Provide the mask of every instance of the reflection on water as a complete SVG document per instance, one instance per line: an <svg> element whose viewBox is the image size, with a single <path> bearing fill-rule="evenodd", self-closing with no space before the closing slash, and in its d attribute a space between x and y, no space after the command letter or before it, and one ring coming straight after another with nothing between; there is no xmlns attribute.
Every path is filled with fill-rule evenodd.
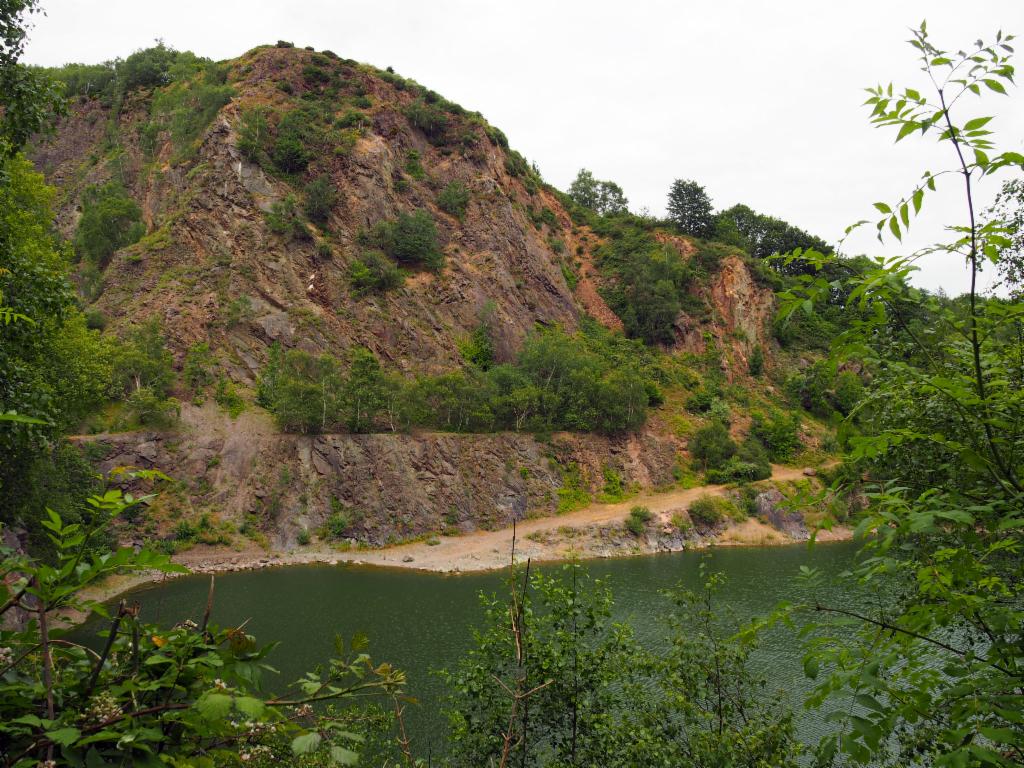
<svg viewBox="0 0 1024 768"><path fill-rule="evenodd" d="M471 627L482 618L477 594L502 589L502 573L445 575L345 565L312 565L225 574L217 578L213 622L223 626L249 620L247 628L261 643L280 642L268 661L281 672L280 680L267 680L270 689L291 681L331 655L333 636L362 632L370 637L373 659L391 662L407 672L411 694L419 699L421 705L409 709L409 725L425 752L426 740L438 747L444 730L438 706L444 690L433 670L454 665L471 644ZM616 601L616 619L631 622L639 639L653 649L665 645L660 617L667 606L660 592L679 583L698 586L700 564L726 575L717 603L741 620L767 613L782 600L795 603L815 599L836 605L850 601L849 586L818 585L813 595L796 577L801 564L816 567L826 574L838 574L851 563L857 546L847 543L808 547L735 548L587 562L592 576L609 579ZM754 661L769 680L769 689L785 692L796 709L801 737L812 741L822 725L815 714L800 709L800 698L810 687L802 672L799 640L790 629L776 628L767 635ZM130 596L143 604L143 619L168 624L189 617L199 619L205 606L209 577L193 576L135 590ZM549 571L560 566L552 564L541 567Z"/></svg>

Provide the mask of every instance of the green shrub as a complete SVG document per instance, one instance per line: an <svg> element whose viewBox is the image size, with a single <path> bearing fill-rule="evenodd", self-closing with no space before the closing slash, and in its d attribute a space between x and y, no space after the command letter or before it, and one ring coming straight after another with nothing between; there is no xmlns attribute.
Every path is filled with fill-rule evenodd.
<svg viewBox="0 0 1024 768"><path fill-rule="evenodd" d="M610 230L610 239L596 251L598 267L610 278L602 288L602 295L622 321L628 335L652 343L671 343L675 337L675 323L682 309L683 297L693 275L674 247L659 243L647 232L635 226Z"/></svg>
<svg viewBox="0 0 1024 768"><path fill-rule="evenodd" d="M216 403L229 414L232 419L237 418L245 409L245 402L235 389L233 384L227 379L222 377L218 379L214 397Z"/></svg>
<svg viewBox="0 0 1024 768"><path fill-rule="evenodd" d="M251 301L248 296L243 295L235 298L228 303L225 309L224 316L224 323L225 327L230 329L247 320L252 316L252 308Z"/></svg>
<svg viewBox="0 0 1024 768"><path fill-rule="evenodd" d="M681 512L674 512L671 516L671 522L672 526L682 533L685 533L692 529L693 525L689 518Z"/></svg>
<svg viewBox="0 0 1024 768"><path fill-rule="evenodd" d="M159 322L153 319L130 331L122 342L115 349L113 365L113 375L114 385L127 394L143 388L150 390L159 400L166 397L174 381L173 356L166 346Z"/></svg>
<svg viewBox="0 0 1024 768"><path fill-rule="evenodd" d="M467 339L459 340L458 347L461 355L466 362L482 370L488 370L494 364L494 346L492 337L493 331L492 325L493 303L489 303L482 314L481 320Z"/></svg>
<svg viewBox="0 0 1024 768"><path fill-rule="evenodd" d="M634 506L631 510L625 524L628 531L639 538L645 531L647 523L652 519L653 515L647 507L641 506Z"/></svg>
<svg viewBox="0 0 1024 768"><path fill-rule="evenodd" d="M268 228L273 232L284 236L288 239L308 239L310 235L307 227L298 212L296 196L289 194L284 199L273 203L270 211L265 213L265 218Z"/></svg>
<svg viewBox="0 0 1024 768"><path fill-rule="evenodd" d="M145 232L141 209L118 181L112 181L102 185L87 187L82 196L82 214L79 220L74 240L77 254L100 268L106 266L116 251L138 241Z"/></svg>
<svg viewBox="0 0 1024 768"><path fill-rule="evenodd" d="M182 373L188 386L193 390L200 390L213 382L213 368L215 364L214 358L207 342L200 342L191 346L186 353Z"/></svg>
<svg viewBox="0 0 1024 768"><path fill-rule="evenodd" d="M161 428L168 428L177 420L180 410L178 401L173 398L163 397L151 387L143 386L133 391L126 400L127 411L133 420L140 425Z"/></svg>
<svg viewBox="0 0 1024 768"><path fill-rule="evenodd" d="M440 145L445 143L449 119L447 114L440 108L421 99L417 99L406 106L403 112L406 117L413 126L423 132L429 141L433 144Z"/></svg>
<svg viewBox="0 0 1024 768"><path fill-rule="evenodd" d="M260 107L242 110L240 117L237 132L237 146L242 155L252 163L261 163L267 152L270 145L270 131L267 119L267 109Z"/></svg>
<svg viewBox="0 0 1024 768"><path fill-rule="evenodd" d="M363 253L361 257L353 261L349 269L348 278L354 294L358 296L371 292L384 292L399 287L403 281L403 276L401 271L383 252L372 250Z"/></svg>
<svg viewBox="0 0 1024 768"><path fill-rule="evenodd" d="M307 529L303 528L298 532L297 537L297 541L298 545L303 546L308 546L311 542L311 534Z"/></svg>
<svg viewBox="0 0 1024 768"><path fill-rule="evenodd" d="M764 446L771 461L779 462L789 460L794 456L800 445L799 433L800 427L800 420L799 415L795 413L788 415L773 411L768 418L761 414L753 414L750 430L750 434L759 440Z"/></svg>
<svg viewBox="0 0 1024 768"><path fill-rule="evenodd" d="M319 176L305 186L305 198L304 209L309 219L319 224L326 222L335 204L337 197L337 191L327 176Z"/></svg>
<svg viewBox="0 0 1024 768"><path fill-rule="evenodd" d="M689 448L693 457L702 464L704 469L721 469L730 458L736 453L737 447L725 425L718 421L714 421L696 432L690 443Z"/></svg>
<svg viewBox="0 0 1024 768"><path fill-rule="evenodd" d="M567 466L559 467L562 480L562 484L557 491L558 500L557 509L557 514L563 514L585 508L590 502L590 495L584 486L583 478L578 463L570 462Z"/></svg>
<svg viewBox="0 0 1024 768"><path fill-rule="evenodd" d="M343 512L335 512L327 520L324 527L323 537L330 540L338 540L346 537L350 527L350 518Z"/></svg>
<svg viewBox="0 0 1024 768"><path fill-rule="evenodd" d="M470 193L467 187L459 181L452 181L445 187L439 195L437 201L439 207L447 213L461 220L464 216L470 199Z"/></svg>
<svg viewBox="0 0 1024 768"><path fill-rule="evenodd" d="M688 513L693 524L706 528L715 526L723 521L726 516L727 503L721 498L708 495L703 495L688 505Z"/></svg>
<svg viewBox="0 0 1024 768"><path fill-rule="evenodd" d="M95 309L89 309L84 313L87 328L91 330L103 330L107 327L108 320L106 316L101 310Z"/></svg>
<svg viewBox="0 0 1024 768"><path fill-rule="evenodd" d="M444 256L439 246L436 226L433 219L427 211L420 209L411 214L401 212L396 219L377 223L366 237L369 242L402 264L423 265L435 271L440 271L444 264Z"/></svg>
<svg viewBox="0 0 1024 768"><path fill-rule="evenodd" d="M409 149L406 154L406 160L404 169L407 174L414 179L418 180L422 180L426 178L426 174L421 161L421 157L419 151L414 149Z"/></svg>
<svg viewBox="0 0 1024 768"><path fill-rule="evenodd" d="M698 390L688 398L685 405L686 409L692 413L707 413L719 398L721 393L717 388L709 388L705 386Z"/></svg>
<svg viewBox="0 0 1024 768"><path fill-rule="evenodd" d="M764 367L764 353L762 347L756 346L751 353L748 363L748 371L751 376L756 378L762 374Z"/></svg>
<svg viewBox="0 0 1024 768"><path fill-rule="evenodd" d="M304 110L292 110L283 116L277 128L277 135L272 148L272 158L276 167L284 173L299 173L305 170L311 157L311 153L307 147L311 128L310 117Z"/></svg>
<svg viewBox="0 0 1024 768"><path fill-rule="evenodd" d="M343 129L359 127L369 123L369 118L361 111L354 109L348 109L345 113L336 119L334 123L335 127Z"/></svg>

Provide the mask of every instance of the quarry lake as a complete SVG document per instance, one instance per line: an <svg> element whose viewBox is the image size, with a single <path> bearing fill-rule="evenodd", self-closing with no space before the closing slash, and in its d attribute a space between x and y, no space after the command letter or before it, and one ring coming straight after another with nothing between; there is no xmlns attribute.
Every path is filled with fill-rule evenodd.
<svg viewBox="0 0 1024 768"><path fill-rule="evenodd" d="M265 687L277 690L331 655L336 633L347 638L360 631L370 637L370 651L375 661L389 661L407 672L410 693L420 701L408 710L408 724L422 754L443 750L445 723L441 710L444 688L436 670L454 666L472 645L472 628L482 620L479 594L503 591L505 574L496 572L450 575L351 565L310 565L228 573L217 577L212 622L222 626L248 621L246 628L261 644L280 642L268 660L282 674L268 678ZM585 562L591 576L609 579L615 598L615 619L631 623L638 638L653 649L665 644L664 617L668 603L661 591L681 583L693 588L699 585L701 564L728 579L718 594L717 611L729 610L740 621L770 612L780 601L849 605L861 596L827 578L813 588L798 578L801 564L817 568L824 574L839 574L852 564L858 544L847 542L814 546L738 547ZM797 714L799 736L812 741L826 728L819 713L803 710L802 697L811 687L802 670L800 640L794 630L778 627L766 634L753 662L768 680L768 690L784 692ZM166 625L188 618L199 619L205 607L209 576L189 576L132 590L124 597L141 602L143 619ZM547 563L540 568L550 572L562 566Z"/></svg>

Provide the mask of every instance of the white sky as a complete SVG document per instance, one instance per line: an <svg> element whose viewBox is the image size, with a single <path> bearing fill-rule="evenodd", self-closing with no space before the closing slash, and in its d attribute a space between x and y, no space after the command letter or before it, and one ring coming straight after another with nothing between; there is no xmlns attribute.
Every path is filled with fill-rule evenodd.
<svg viewBox="0 0 1024 768"><path fill-rule="evenodd" d="M383 67L388 66L472 110L478 110L557 187L566 189L581 166L622 185L633 208L663 214L666 191L675 177L692 178L705 185L718 209L742 202L835 242L854 220L871 217L873 200L894 200L913 188L922 170L946 167L949 154L912 137L894 147L891 133L868 126L862 88L880 81L923 87L906 31L926 17L933 42L952 51L994 36L996 29L1024 35L1024 1L976 0L969 5L945 0L859 0L855 2L702 0L698 2L575 0L504 0L335 0L43 0L47 17L37 17L25 61L45 65L106 60L152 44L154 39L216 59L236 57L255 45L285 39ZM847 253L896 253L938 240L943 223L965 223L962 197L951 178L948 193L935 196L904 245L880 246L869 231L848 241ZM967 102L968 114L998 114L991 125L1004 148L1024 151L1024 96L1016 89L1008 97L989 96L982 107ZM963 265L939 259L924 266L915 283L957 294L966 287ZM997 192L1000 176L981 184L983 207Z"/></svg>

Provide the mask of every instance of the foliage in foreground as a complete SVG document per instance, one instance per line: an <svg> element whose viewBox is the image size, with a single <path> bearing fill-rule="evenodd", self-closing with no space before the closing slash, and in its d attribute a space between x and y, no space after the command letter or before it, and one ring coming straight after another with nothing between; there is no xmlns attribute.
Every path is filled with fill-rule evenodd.
<svg viewBox="0 0 1024 768"><path fill-rule="evenodd" d="M209 623L213 586L203 619L163 628L139 621L139 605L121 601L112 611L86 596L84 590L114 573L146 571L179 572L185 569L148 550L94 551L92 545L112 519L147 501L114 490L88 500L94 514L89 525L66 524L52 511L43 523L57 555L54 563L43 563L4 547L0 551L0 615L20 613L25 621L21 628L0 630L0 765L23 768L39 765L241 765L257 758L265 764L289 762L296 757L324 764L356 764L363 737L351 727L358 719L350 709L324 710L313 707L324 702L350 702L374 695L398 703L405 677L387 664L374 665L365 651L365 640L356 638L347 646L338 638L337 656L274 697L261 692L261 679L274 670L265 661L271 647L259 647L243 627L218 628ZM60 617L70 612L94 613L108 621L97 642L83 645L73 641Z"/></svg>
<svg viewBox="0 0 1024 768"><path fill-rule="evenodd" d="M713 614L713 593L719 579L711 576L698 594L680 588L666 595L668 649L654 652L638 644L628 626L610 621L612 595L606 583L591 581L579 564L569 564L555 577L529 572L512 574L508 599L484 598L485 625L476 638L476 646L458 668L445 674L451 688L449 707L453 766L638 766L642 765L795 766L800 750L794 735L792 714L762 690L764 684L748 668L749 657L756 645L756 632L731 633Z"/></svg>
<svg viewBox="0 0 1024 768"><path fill-rule="evenodd" d="M1024 169L1024 154L996 150L986 115L959 118L972 96L988 90L1002 95L1013 82L1011 35L955 54L934 47L923 24L911 40L935 93L881 86L869 89L873 124L897 129L897 140L913 135L934 136L955 160L949 171L925 172L920 183L896 203L876 202L878 236L902 237L940 181L956 179L965 191L965 225L948 227L954 239L908 256L881 258L859 275L830 280L826 271L833 258L813 251L791 255L814 267L786 302L786 314L815 307L841 291L868 311L834 340L835 362L858 361L873 373L859 420L863 431L850 439L852 469L842 474L858 483L864 472L874 481L867 490L873 506L859 528L870 537L853 577L880 596L872 607L813 605L829 621L812 626L807 671L821 680L811 703L828 707L833 729L822 739L818 752L819 764L942 766L1018 766L1024 763L1024 430L1024 368L1021 364L1022 305L977 296L977 276L984 260L999 264L1005 251L1013 254L1012 223L1002 218L980 219L973 189L999 169ZM906 288L904 280L918 260L935 254L966 264L969 286L964 298L950 301Z"/></svg>

